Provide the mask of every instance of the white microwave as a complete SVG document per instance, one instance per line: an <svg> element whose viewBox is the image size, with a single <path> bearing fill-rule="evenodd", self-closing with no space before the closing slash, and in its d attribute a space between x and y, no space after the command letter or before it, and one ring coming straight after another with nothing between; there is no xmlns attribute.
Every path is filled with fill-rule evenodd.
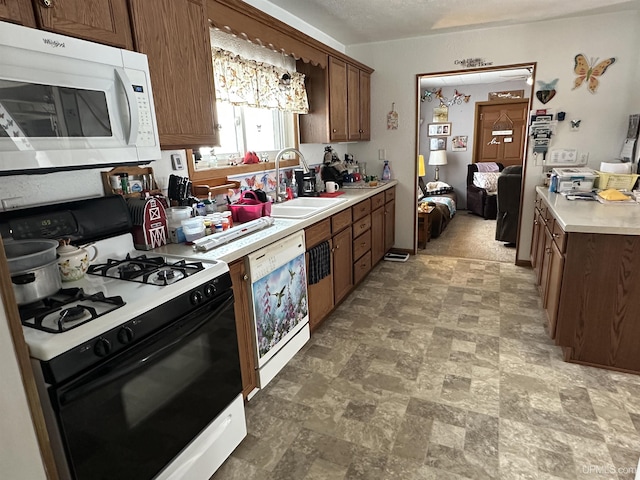
<svg viewBox="0 0 640 480"><path fill-rule="evenodd" d="M4 22L0 22L0 175L35 173L113 166L145 164L160 158L160 148L148 64L146 55Z"/></svg>

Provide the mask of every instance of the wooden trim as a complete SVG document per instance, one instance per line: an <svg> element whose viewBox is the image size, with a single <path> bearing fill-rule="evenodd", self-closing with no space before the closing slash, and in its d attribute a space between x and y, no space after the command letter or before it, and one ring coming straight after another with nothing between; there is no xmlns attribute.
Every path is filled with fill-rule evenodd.
<svg viewBox="0 0 640 480"><path fill-rule="evenodd" d="M488 72L498 70L508 70L522 68L533 67L533 72L535 76L535 70L536 62L528 62L515 64L503 65L490 66L478 68L471 68L467 69L461 68L456 70L452 70L440 72L421 73L417 74L418 80L422 77L441 77L453 75L458 75L470 73Z"/></svg>
<svg viewBox="0 0 640 480"><path fill-rule="evenodd" d="M207 7L210 23L215 27L260 45L266 46L276 51L281 51L305 62L327 68L327 56L337 57L352 65L370 74L375 70L334 49L256 8L239 0L207 0Z"/></svg>
<svg viewBox="0 0 640 480"><path fill-rule="evenodd" d="M21 374L28 405L40 451L41 459L46 473L49 480L57 480L58 478L56 466L42 410L27 347L25 342L16 301L12 285L3 243L0 236L0 291L15 352L16 360Z"/></svg>

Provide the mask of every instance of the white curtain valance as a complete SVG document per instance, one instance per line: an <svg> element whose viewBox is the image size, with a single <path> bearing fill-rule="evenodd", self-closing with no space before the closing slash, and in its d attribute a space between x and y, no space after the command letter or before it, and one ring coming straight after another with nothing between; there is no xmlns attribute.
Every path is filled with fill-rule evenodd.
<svg viewBox="0 0 640 480"><path fill-rule="evenodd" d="M307 96L304 81L305 76L297 72L291 72L276 66L245 59L231 52L223 50L213 50L213 59L214 80L217 100L230 102L235 105L244 105L260 108L277 109L289 112L305 114L309 112ZM282 80L285 75L291 79L287 82Z"/></svg>

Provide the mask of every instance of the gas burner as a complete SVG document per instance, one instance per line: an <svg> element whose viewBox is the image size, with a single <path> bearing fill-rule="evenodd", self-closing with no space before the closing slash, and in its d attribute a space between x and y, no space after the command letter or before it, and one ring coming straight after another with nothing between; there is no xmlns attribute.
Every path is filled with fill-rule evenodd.
<svg viewBox="0 0 640 480"><path fill-rule="evenodd" d="M104 263L91 265L87 273L107 277L155 285L166 286L174 283L194 273L201 271L205 268L201 262L188 262L184 260L179 260L172 263L167 261L162 257L148 257L145 255L131 257L128 253L125 259L119 260L109 259Z"/></svg>
<svg viewBox="0 0 640 480"><path fill-rule="evenodd" d="M126 305L121 296L105 297L103 293L87 294L80 288L70 288L60 290L51 296L37 302L19 307L20 316L23 325L50 333L62 333L77 327L119 308Z"/></svg>

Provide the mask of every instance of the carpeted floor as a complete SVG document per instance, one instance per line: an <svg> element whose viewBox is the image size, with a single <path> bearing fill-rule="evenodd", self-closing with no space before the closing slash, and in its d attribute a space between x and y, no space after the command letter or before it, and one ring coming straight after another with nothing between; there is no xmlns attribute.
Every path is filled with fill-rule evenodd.
<svg viewBox="0 0 640 480"><path fill-rule="evenodd" d="M485 260L514 263L516 251L515 246L507 247L504 242L496 241L495 236L496 220L486 220L465 210L459 210L440 236L428 242L424 250L419 249L417 253L422 254L444 256L469 259Z"/></svg>

